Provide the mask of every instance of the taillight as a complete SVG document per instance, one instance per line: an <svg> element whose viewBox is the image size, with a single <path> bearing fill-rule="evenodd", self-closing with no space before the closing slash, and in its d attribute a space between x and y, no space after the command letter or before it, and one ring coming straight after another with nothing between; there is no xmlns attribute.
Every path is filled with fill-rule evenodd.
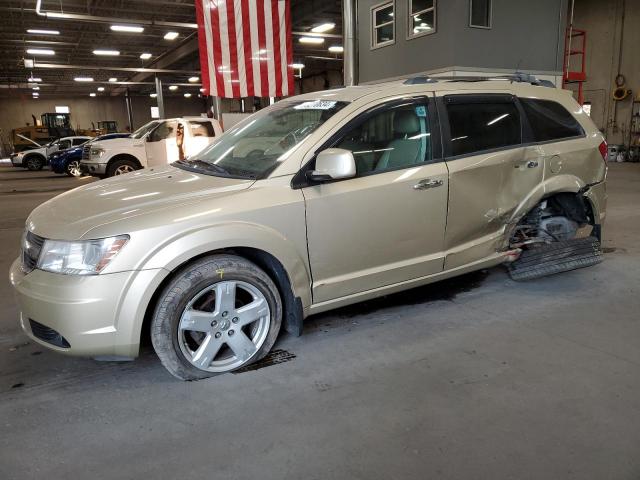
<svg viewBox="0 0 640 480"><path fill-rule="evenodd" d="M605 162L607 162L608 152L608 146L605 140L599 146L599 151Z"/></svg>

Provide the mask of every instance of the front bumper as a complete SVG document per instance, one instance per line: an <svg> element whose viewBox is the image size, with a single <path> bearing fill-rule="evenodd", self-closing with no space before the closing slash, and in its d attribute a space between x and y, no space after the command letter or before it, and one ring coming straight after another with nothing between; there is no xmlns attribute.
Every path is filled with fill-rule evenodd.
<svg viewBox="0 0 640 480"><path fill-rule="evenodd" d="M20 326L32 340L44 346L65 354L96 357L113 357L132 358L137 357L142 323L147 306L153 292L161 280L161 270L132 271L90 276L75 276L58 274L37 270L24 275L18 258L13 264L10 271L10 280L15 290L20 313ZM42 334L41 326L55 331L68 343L68 347L59 346L62 342L52 341ZM37 322L35 333L30 320Z"/></svg>
<svg viewBox="0 0 640 480"><path fill-rule="evenodd" d="M83 173L97 176L101 175L105 175L107 170L107 163L88 162L84 161L80 163L80 168Z"/></svg>
<svg viewBox="0 0 640 480"><path fill-rule="evenodd" d="M11 162L14 167L23 167L23 157L21 156L16 156L10 156Z"/></svg>

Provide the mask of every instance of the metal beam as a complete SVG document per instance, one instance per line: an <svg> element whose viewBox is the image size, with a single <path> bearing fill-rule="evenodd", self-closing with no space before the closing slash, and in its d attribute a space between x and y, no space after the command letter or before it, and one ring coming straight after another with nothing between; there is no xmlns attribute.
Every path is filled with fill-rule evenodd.
<svg viewBox="0 0 640 480"><path fill-rule="evenodd" d="M352 86L357 84L356 46L355 34L356 26L356 0L343 0L343 30L344 38L343 42L344 54L344 62L343 66L344 82L344 86Z"/></svg>
<svg viewBox="0 0 640 480"><path fill-rule="evenodd" d="M35 62L34 69L66 69L89 70L102 70L113 71L136 72L144 75L144 79L155 73L172 73L190 75L199 74L201 71L191 70L177 70L158 68L119 67L105 66L72 65L64 64L56 64Z"/></svg>

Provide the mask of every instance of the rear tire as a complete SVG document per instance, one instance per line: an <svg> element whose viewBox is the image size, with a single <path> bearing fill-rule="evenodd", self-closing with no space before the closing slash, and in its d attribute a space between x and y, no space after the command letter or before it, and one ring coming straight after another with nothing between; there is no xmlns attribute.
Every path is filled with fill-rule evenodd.
<svg viewBox="0 0 640 480"><path fill-rule="evenodd" d="M117 175L121 175L132 172L139 169L140 167L135 161L126 159L114 161L108 168L107 171L107 176L109 177Z"/></svg>
<svg viewBox="0 0 640 480"><path fill-rule="evenodd" d="M202 379L241 368L261 359L270 351L276 340L282 322L282 302L277 288L268 275L254 264L239 256L223 254L209 256L195 261L179 271L161 293L151 321L151 338L153 346L164 367L177 378L188 381Z"/></svg>
<svg viewBox="0 0 640 480"><path fill-rule="evenodd" d="M603 261L601 246L599 242L595 237L584 237L550 243L545 245L525 250L517 260L508 266L510 276L513 280L520 281L530 280L594 265Z"/></svg>

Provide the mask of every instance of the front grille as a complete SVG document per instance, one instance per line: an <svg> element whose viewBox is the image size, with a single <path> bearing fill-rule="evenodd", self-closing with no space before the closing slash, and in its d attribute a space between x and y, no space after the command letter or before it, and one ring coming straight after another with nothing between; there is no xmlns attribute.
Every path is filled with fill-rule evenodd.
<svg viewBox="0 0 640 480"><path fill-rule="evenodd" d="M40 253L45 240L45 239L36 235L29 231L26 231L23 238L21 255L22 259L22 269L24 273L28 273L36 268Z"/></svg>
<svg viewBox="0 0 640 480"><path fill-rule="evenodd" d="M90 155L91 145L86 145L83 147L82 154L82 160L90 160Z"/></svg>
<svg viewBox="0 0 640 480"><path fill-rule="evenodd" d="M60 334L56 331L42 324L31 319L29 319L31 330L34 336L39 339L43 341L62 348L70 348L69 342Z"/></svg>

